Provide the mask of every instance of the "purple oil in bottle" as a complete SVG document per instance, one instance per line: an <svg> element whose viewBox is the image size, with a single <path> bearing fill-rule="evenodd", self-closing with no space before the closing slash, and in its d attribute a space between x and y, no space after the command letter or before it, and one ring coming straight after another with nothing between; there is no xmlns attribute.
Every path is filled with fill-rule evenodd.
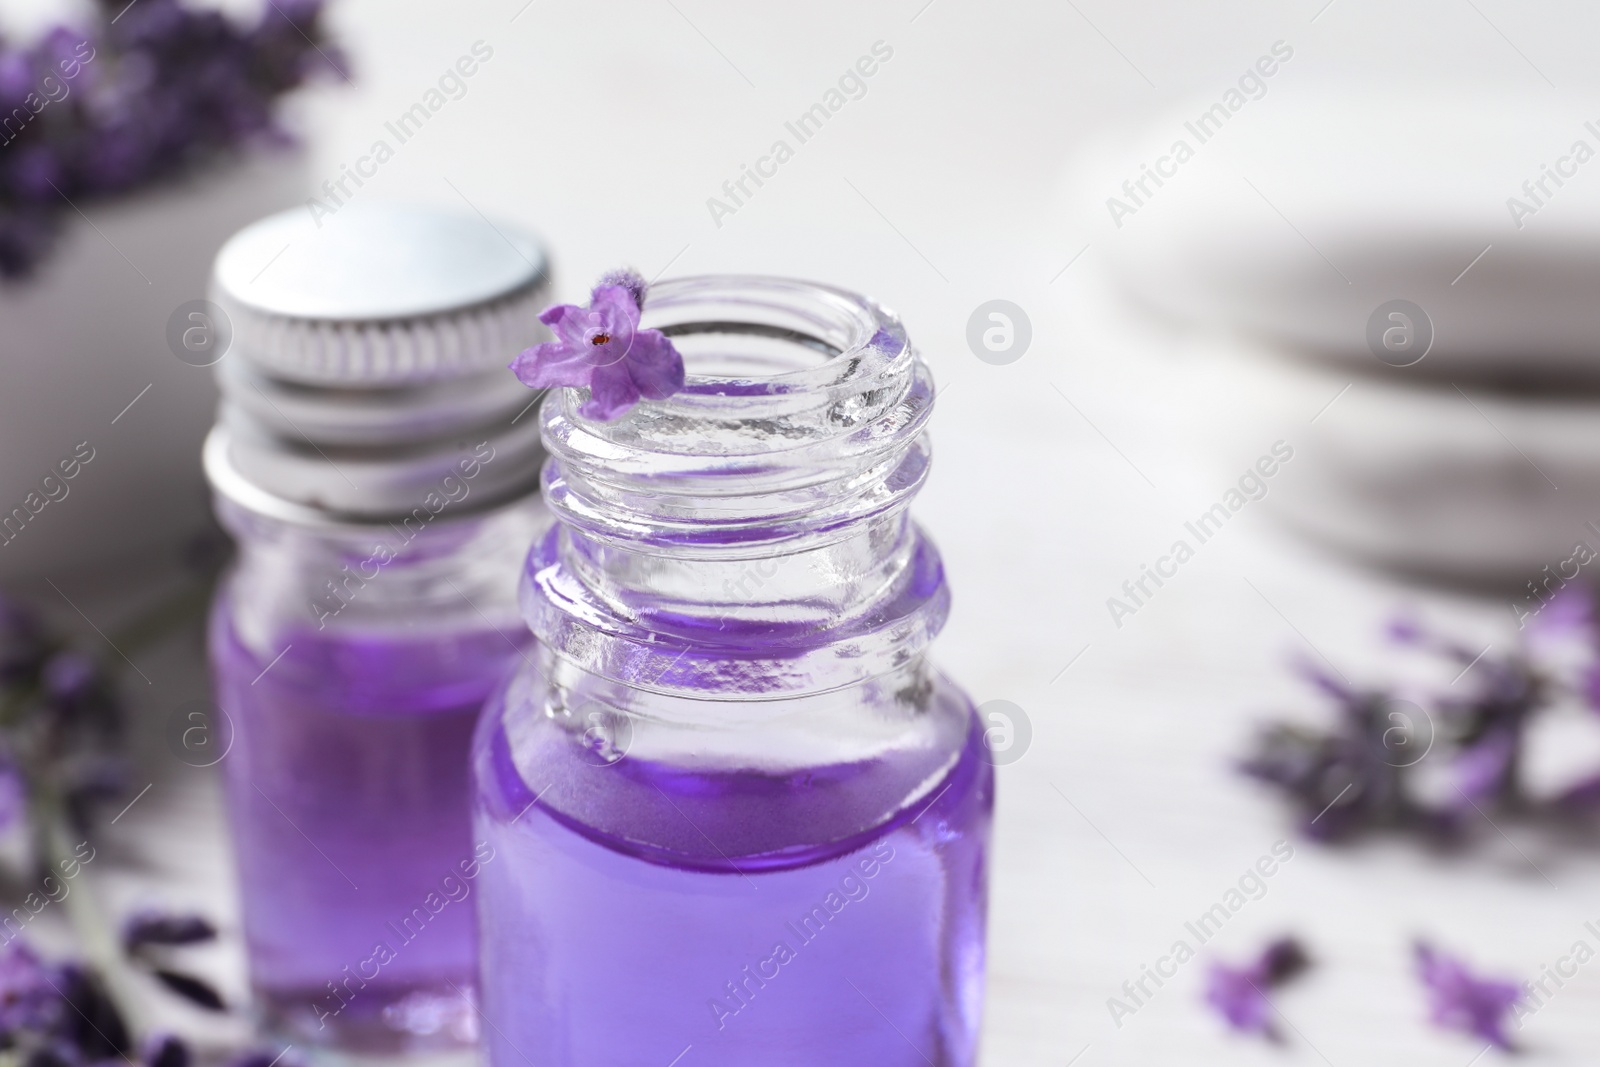
<svg viewBox="0 0 1600 1067"><path fill-rule="evenodd" d="M237 859L253 987L267 1024L299 1040L376 1052L460 1045L476 1037L473 893L482 863L470 823L469 744L484 698L519 652L499 631L341 635L298 632L277 661L245 650L231 627L226 599L213 620L212 651L219 701L234 726L233 746L222 761Z"/></svg>
<svg viewBox="0 0 1600 1067"><path fill-rule="evenodd" d="M550 301L550 262L537 241L515 225L468 213L391 203L347 204L335 226L288 210L244 227L218 253L209 294L232 336L213 360L222 403L201 457L220 521L239 549L215 604L210 645L217 706L234 728L231 749L221 758L256 1008L277 1044L328 1059L418 1053L431 1062L470 1052L477 1038L475 903L486 844L473 839L469 745L481 705L533 641L517 620L518 565L547 518L537 489L544 453L523 386L505 369L511 356L549 336L538 315Z"/></svg>
<svg viewBox="0 0 1600 1067"><path fill-rule="evenodd" d="M809 768L787 774L739 770L694 773L628 756L608 766L555 743L537 746L531 776L520 771L495 703L487 710L477 752L479 780L495 783L479 803L477 833L495 849L480 878L480 908L495 917L494 934L483 941L486 1041L494 1064L667 1063L684 1053L682 1062L706 1065L795 1064L949 1067L974 1061L983 986L986 855L994 780L970 706L959 692L941 682L935 699L973 724L953 764L924 784L915 803L894 807L928 770L919 758Z"/></svg>
<svg viewBox="0 0 1600 1067"><path fill-rule="evenodd" d="M486 708L473 745L476 833L494 849L480 876L481 984L489 1067L825 1065L829 1067L973 1067L983 992L987 857L995 775L971 701L926 661L951 602L936 549L906 512L930 465L924 428L934 397L931 378L893 314L852 293L778 278L684 278L651 286L643 315L685 351L685 390L602 424L580 415L575 391L551 394L542 407L546 500L560 522L529 552L519 603L538 646Z"/></svg>

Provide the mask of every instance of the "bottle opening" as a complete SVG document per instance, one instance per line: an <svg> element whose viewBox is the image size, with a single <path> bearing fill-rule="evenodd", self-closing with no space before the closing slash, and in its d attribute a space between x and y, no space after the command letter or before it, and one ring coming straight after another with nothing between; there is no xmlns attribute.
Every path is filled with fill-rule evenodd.
<svg viewBox="0 0 1600 1067"><path fill-rule="evenodd" d="M580 416L583 393L566 389L548 399L541 413L550 460L545 469L545 499L561 522L530 555L522 607L535 633L553 649L596 673L637 678L641 662L664 674L659 687L700 687L700 671L721 672L734 644L755 692L824 688L883 673L921 647L941 625L947 605L936 553L910 522L906 510L927 474L930 458L925 428L934 396L931 377L894 315L861 295L782 278L685 278L652 288L640 325L669 332L686 360L686 388L663 401L644 401L609 423ZM843 638L853 651L843 660L828 649ZM685 646L702 651L676 659Z"/></svg>
<svg viewBox="0 0 1600 1067"><path fill-rule="evenodd" d="M658 329L673 339L685 359L687 378L683 395L687 398L732 395L791 395L873 375L908 353L906 335L895 315L858 294L805 281L767 277L709 276L668 280L651 287L640 325Z"/></svg>
<svg viewBox="0 0 1600 1067"><path fill-rule="evenodd" d="M685 359L686 368L692 368L685 388L715 391L717 386L729 382L757 382L813 369L842 354L842 349L836 344L798 329L761 323L725 320L686 322L661 326L662 332L671 339Z"/></svg>
<svg viewBox="0 0 1600 1067"><path fill-rule="evenodd" d="M764 479L782 469L775 485L831 480L908 448L919 435L932 402L931 381L895 314L863 296L809 282L767 277L707 276L670 280L651 287L640 323L669 335L685 359L685 388L665 400L643 402L610 423L579 416L582 392L562 389L547 402L542 414L545 439L567 480L595 483L647 479L635 489L665 496L706 491L719 479L741 478L741 493L768 494Z"/></svg>

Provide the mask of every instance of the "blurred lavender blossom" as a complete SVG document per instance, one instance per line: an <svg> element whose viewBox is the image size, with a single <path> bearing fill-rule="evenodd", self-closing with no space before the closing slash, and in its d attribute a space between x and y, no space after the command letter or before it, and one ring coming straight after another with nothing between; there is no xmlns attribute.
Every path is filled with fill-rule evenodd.
<svg viewBox="0 0 1600 1067"><path fill-rule="evenodd" d="M1271 941L1255 960L1242 967L1213 962L1207 975L1205 999L1235 1031L1257 1034L1275 1042L1283 1040L1273 1018L1273 1009L1266 993L1304 972L1310 965L1310 959L1300 942L1291 936Z"/></svg>
<svg viewBox="0 0 1600 1067"><path fill-rule="evenodd" d="M1554 598L1508 651L1493 644L1480 649L1437 632L1410 617L1397 620L1386 629L1391 646L1435 658L1456 674L1448 686L1414 703L1387 687L1355 687L1307 663L1297 670L1334 705L1330 721L1320 728L1275 721L1259 728L1237 769L1278 791L1294 811L1303 834L1320 841L1347 839L1379 830L1417 835L1435 844L1459 843L1471 816L1509 816L1554 822L1600 812L1600 769L1556 793L1535 794L1525 779L1526 749L1531 728L1564 698L1576 698L1600 710L1600 639L1593 624L1591 593L1573 587ZM1441 771L1443 790L1422 789L1417 767L1429 752L1437 753L1429 769Z"/></svg>
<svg viewBox="0 0 1600 1067"><path fill-rule="evenodd" d="M132 1043L124 1019L97 977L77 964L48 965L23 943L15 940L0 949L0 1048L28 1067L80 1067L126 1056Z"/></svg>
<svg viewBox="0 0 1600 1067"><path fill-rule="evenodd" d="M155 1032L143 1041L137 1060L130 1057L134 1044L128 1023L97 975L77 963L47 963L19 939L0 947L0 1057L24 1067L100 1067L113 1062L138 1067L188 1067L195 1060L188 1044L175 1034ZM229 1067L261 1067L284 1060L282 1053L248 1050L233 1058Z"/></svg>
<svg viewBox="0 0 1600 1067"><path fill-rule="evenodd" d="M1506 1031L1507 1017L1524 996L1523 987L1515 982L1481 978L1473 974L1460 959L1441 952L1425 941L1420 941L1413 947L1418 976L1426 991L1431 1019L1437 1026L1474 1035L1501 1049L1511 1050L1512 1043Z"/></svg>
<svg viewBox="0 0 1600 1067"><path fill-rule="evenodd" d="M1236 764L1240 771L1279 790L1295 810L1301 832L1315 840L1337 840L1373 828L1422 829L1441 835L1450 833L1449 813L1428 809L1413 798L1404 778L1407 757L1397 756L1393 698L1383 690L1355 688L1304 662L1298 671L1336 707L1331 729L1320 730L1287 723L1270 723L1258 731L1249 754Z"/></svg>
<svg viewBox="0 0 1600 1067"><path fill-rule="evenodd" d="M95 27L59 26L28 47L0 37L0 277L17 278L30 274L48 252L64 220L85 200L121 194L194 171L253 142L283 142L288 138L274 118L276 100L322 71L346 76L344 55L328 42L321 26L322 0L268 0L255 23L240 23L214 10L187 7L174 0L99 0Z"/></svg>
<svg viewBox="0 0 1600 1067"><path fill-rule="evenodd" d="M45 821L59 817L83 831L94 803L120 794L127 780L123 743L125 730L124 711L111 674L96 660L68 646L59 636L51 633L34 611L0 594L0 827L15 821L25 813L30 817L37 841L43 839ZM46 849L40 845L36 859L44 863Z"/></svg>
<svg viewBox="0 0 1600 1067"><path fill-rule="evenodd" d="M28 606L0 593L0 823L25 816L32 833L34 864L48 871L58 864L68 825L88 838L94 804L126 787L125 712L113 668L71 644ZM17 936L0 946L0 1061L20 1067L101 1067L119 1060L133 1067L189 1067L195 1057L181 1037L162 1033L147 1035L135 1065L130 1024L98 975L120 975L130 964L169 992L207 1010L227 1011L227 1003L209 982L179 967L185 948L216 939L216 926L200 915L154 909L136 911L123 922L119 947L92 933L111 924L84 915L97 909L91 895L77 895L70 921L91 931L81 943L93 952L97 970L78 963L46 964ZM185 561L196 578L122 628L115 647L132 650L168 635L197 618L209 600L209 588L223 559L217 552L197 550ZM241 1067L256 1067L278 1060L282 1054L248 1050L234 1061Z"/></svg>

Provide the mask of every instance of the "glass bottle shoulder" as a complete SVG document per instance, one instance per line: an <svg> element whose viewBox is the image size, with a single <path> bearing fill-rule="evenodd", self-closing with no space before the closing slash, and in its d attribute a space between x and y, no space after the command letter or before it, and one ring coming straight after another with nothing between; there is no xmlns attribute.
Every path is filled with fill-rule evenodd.
<svg viewBox="0 0 1600 1067"><path fill-rule="evenodd" d="M605 699L582 699L538 669L549 657L536 655L534 666L521 670L487 704L473 749L481 805L487 817L503 824L517 821L534 807L566 828L614 851L679 869L744 873L804 866L854 851L922 816L929 808L989 804L993 778L972 701L957 686L921 664L892 679L789 701L698 702L691 717L649 693L624 711Z"/></svg>

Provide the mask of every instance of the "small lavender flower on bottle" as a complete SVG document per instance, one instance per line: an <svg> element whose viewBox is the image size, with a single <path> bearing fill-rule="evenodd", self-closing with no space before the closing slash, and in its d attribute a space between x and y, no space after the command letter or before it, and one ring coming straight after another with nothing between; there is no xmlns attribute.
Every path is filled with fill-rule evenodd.
<svg viewBox="0 0 1600 1067"><path fill-rule="evenodd" d="M658 330L638 328L647 289L644 279L632 271L618 271L605 274L592 292L590 306L556 305L540 313L540 321L551 327L557 339L527 348L509 365L520 381L532 388L568 387L589 389L590 395L577 410L582 417L611 421L644 399L663 399L683 389L685 378L684 361L670 340Z"/></svg>

